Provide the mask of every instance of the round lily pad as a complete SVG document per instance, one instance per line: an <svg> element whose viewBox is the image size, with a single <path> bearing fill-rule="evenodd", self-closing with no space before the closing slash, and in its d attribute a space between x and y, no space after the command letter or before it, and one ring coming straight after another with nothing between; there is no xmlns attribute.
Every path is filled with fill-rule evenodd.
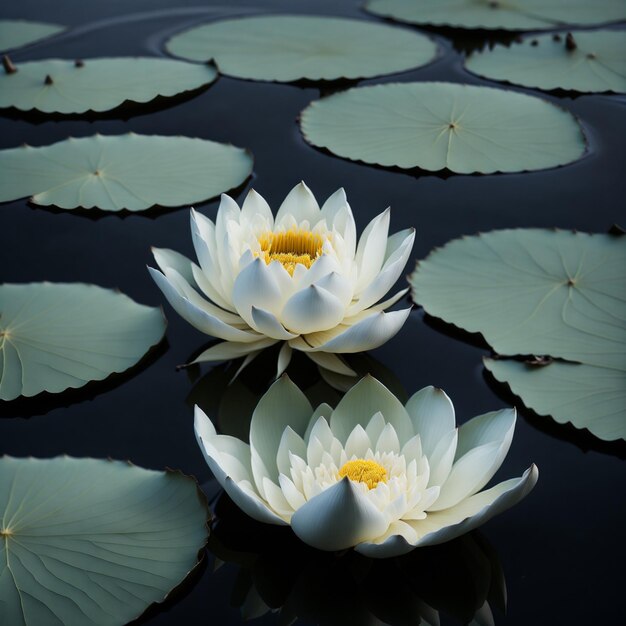
<svg viewBox="0 0 626 626"><path fill-rule="evenodd" d="M22 47L50 37L63 31L66 27L58 25L40 22L21 20L0 20L0 51L7 51Z"/></svg>
<svg viewBox="0 0 626 626"><path fill-rule="evenodd" d="M496 231L455 240L436 250L419 263L410 278L413 298L427 313L470 332L481 333L496 352L502 355L547 355L598 366L626 370L626 238L610 235L536 229L516 229Z"/></svg>
<svg viewBox="0 0 626 626"><path fill-rule="evenodd" d="M587 26L626 20L626 4L621 0L429 0L367 0L366 10L372 13L410 23L476 29L530 30L552 29L564 25L576 25Z"/></svg>
<svg viewBox="0 0 626 626"><path fill-rule="evenodd" d="M207 540L207 506L194 481L180 473L145 470L123 462L63 457L43 460L2 457L0 461L0 617L7 626L42 626L48 624L119 626L139 617L150 604L164 600L198 563L198 555Z"/></svg>
<svg viewBox="0 0 626 626"><path fill-rule="evenodd" d="M437 54L437 46L426 36L410 31L361 20L310 16L283 16L251 17L218 21L203 25L174 36L166 45L167 50L175 56L198 61L215 60L221 74L247 79L286 82L302 79L317 80L332 80L342 78L365 78L407 70L429 63Z"/></svg>
<svg viewBox="0 0 626 626"><path fill-rule="evenodd" d="M37 110L46 113L76 114L91 111L101 112L113 109L127 101L142 103L148 102L159 96L172 96L208 85L218 76L214 66L207 64L198 64L159 58L103 58L74 61L55 59L14 64L14 71L0 73L0 107L14 107L23 111Z"/></svg>
<svg viewBox="0 0 626 626"><path fill-rule="evenodd" d="M466 61L466 69L483 77L546 90L561 89L583 92L626 92L626 33L619 31L605 31L565 33L525 38L522 42L507 47L499 45L492 49L474 54Z"/></svg>
<svg viewBox="0 0 626 626"><path fill-rule="evenodd" d="M314 146L326 148L338 156L374 164L404 168L418 167L430 171L446 169L459 173L515 172L548 168L570 163L585 153L585 138L575 118L564 110L544 100L520 93L485 87L439 82L421 82L376 85L356 88L313 102L301 114L300 125L306 140Z"/></svg>
<svg viewBox="0 0 626 626"><path fill-rule="evenodd" d="M31 397L43 391L55 393L71 388L78 388L93 380L101 380L115 372L121 372L136 364L150 348L161 340L165 331L165 319L161 309L138 304L123 294L93 285L82 284L46 283L0 284L0 400L12 400L21 395Z"/></svg>
<svg viewBox="0 0 626 626"><path fill-rule="evenodd" d="M626 371L583 364L554 361L546 365L539 366L507 359L484 359L485 366L499 382L508 384L514 394L521 398L525 405L540 415L550 415L559 423L571 422L578 429L586 428L598 438L609 441L626 438Z"/></svg>
<svg viewBox="0 0 626 626"><path fill-rule="evenodd" d="M238 186L245 181L252 171L252 156L246 150L202 139L177 136L146 136L130 133L120 136L95 136L75 139L71 138L48 146L35 148L27 146L0 151L0 202L13 200L30 195L33 203L41 205L53 205L66 209L95 207L109 211L140 211L156 205L167 206L182 206L207 200Z"/></svg>

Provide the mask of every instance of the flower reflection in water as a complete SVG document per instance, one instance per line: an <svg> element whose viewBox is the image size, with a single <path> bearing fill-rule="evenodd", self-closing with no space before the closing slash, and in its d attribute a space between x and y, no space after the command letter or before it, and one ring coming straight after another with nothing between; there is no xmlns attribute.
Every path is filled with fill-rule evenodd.
<svg viewBox="0 0 626 626"><path fill-rule="evenodd" d="M486 626L494 623L492 611L504 612L506 605L506 590L504 576L496 553L481 534L473 532L442 545L422 548L404 556L386 560L369 559L351 550L336 554L318 551L299 541L288 529L259 524L240 511L224 493L217 501L209 549L214 556L215 576L223 575L222 567L238 567L230 604L240 608L243 619L251 619L273 612L277 613L277 624L293 624L297 619L325 626L423 625L436 626L446 617L456 623Z"/></svg>

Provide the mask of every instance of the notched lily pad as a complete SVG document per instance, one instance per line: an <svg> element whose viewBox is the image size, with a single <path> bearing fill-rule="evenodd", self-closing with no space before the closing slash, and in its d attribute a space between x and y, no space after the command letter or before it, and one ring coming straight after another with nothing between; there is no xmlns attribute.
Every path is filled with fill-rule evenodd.
<svg viewBox="0 0 626 626"><path fill-rule="evenodd" d="M507 384L515 395L521 398L525 405L540 415L551 416L559 423L571 422L576 428L586 428L600 439L607 441L626 439L626 373L623 371L583 364L555 361L543 367L534 367L519 361L504 359L486 359L484 361L485 366L499 382Z"/></svg>
<svg viewBox="0 0 626 626"><path fill-rule="evenodd" d="M65 27L59 25L41 22L21 20L0 20L0 51L8 51L28 45L47 38L64 31Z"/></svg>
<svg viewBox="0 0 626 626"><path fill-rule="evenodd" d="M367 0L366 10L377 15L415 24L426 24L436 26L448 26L469 29L537 30L557 28L564 25L590 26L626 20L626 4L621 0L519 0Z"/></svg>
<svg viewBox="0 0 626 626"><path fill-rule="evenodd" d="M193 480L177 472L159 472L139 468L123 462L63 457L44 459L1 457L0 462L0 616L3 624L15 626L38 626L46 624L68 624L118 626L139 617L150 604L164 600L198 563L198 556L207 539L207 504Z"/></svg>
<svg viewBox="0 0 626 626"><path fill-rule="evenodd" d="M534 229L496 231L452 241L420 262L410 278L414 300L430 314L470 332L480 332L499 355L543 355L567 360L533 359L529 362L487 359L484 364L500 382L507 382L524 403L541 415L551 415L559 422L571 421L578 428L586 428L602 439L613 440L626 435L626 238L608 234L592 234Z"/></svg>
<svg viewBox="0 0 626 626"><path fill-rule="evenodd" d="M173 55L197 61L215 60L222 74L247 79L286 82L302 79L325 80L372 77L412 69L428 63L436 56L437 47L428 37L411 31L361 20L312 16L296 16L281 15L252 17L218 21L196 27L175 36L167 42L166 48Z"/></svg>
<svg viewBox="0 0 626 626"><path fill-rule="evenodd" d="M90 111L100 112L112 110L127 101L146 103L159 96L169 97L208 85L218 76L214 65L189 63L170 59L129 57L92 59L74 61L55 59L12 64L13 68L0 74L0 107L14 107L23 111L37 110L46 113L78 114Z"/></svg>
<svg viewBox="0 0 626 626"><path fill-rule="evenodd" d="M417 167L431 171L447 169L459 173L517 172L549 168L573 162L584 154L586 147L583 131L571 114L547 101L520 93L485 87L439 82L421 82L376 85L356 88L313 102L301 114L300 125L306 140L314 146L326 148L338 156L385 166L395 166L407 169Z"/></svg>
<svg viewBox="0 0 626 626"><path fill-rule="evenodd" d="M499 45L493 49L473 54L466 62L466 69L486 78L547 90L560 89L582 92L605 92L626 93L626 33L622 31L604 31L564 33L531 37L507 47Z"/></svg>
<svg viewBox="0 0 626 626"><path fill-rule="evenodd" d="M155 206L182 206L207 200L238 186L251 174L253 161L250 152L233 146L201 139L177 136L146 136L129 133L121 136L95 136L75 139L71 138L48 146L35 148L27 146L0 151L0 202L15 200L32 194L31 201L36 204L47 206L53 205L64 209L83 208L97 208L108 211L139 211Z"/></svg>
<svg viewBox="0 0 626 626"><path fill-rule="evenodd" d="M124 371L137 363L164 335L166 323L161 309L138 304L123 294L94 285L44 282L24 284L0 284L0 400L12 400L21 395L29 397L44 391L57 393L69 388L78 388L93 380L102 380L113 373Z"/></svg>

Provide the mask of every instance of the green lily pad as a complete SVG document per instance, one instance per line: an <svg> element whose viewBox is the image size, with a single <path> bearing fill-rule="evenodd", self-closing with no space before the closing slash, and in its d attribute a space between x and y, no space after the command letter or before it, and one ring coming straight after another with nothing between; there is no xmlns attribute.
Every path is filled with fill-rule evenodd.
<svg viewBox="0 0 626 626"><path fill-rule="evenodd" d="M518 229L497 231L455 240L436 250L418 265L410 280L414 300L430 314L470 332L479 332L500 355L547 355L598 366L626 370L626 283L624 271L626 267L626 238L609 235L535 229Z"/></svg>
<svg viewBox="0 0 626 626"><path fill-rule="evenodd" d="M499 382L506 383L511 389L513 393L521 398L525 405L540 415L552 416L559 423L571 422L578 429L586 428L600 439L608 441L619 439L626 439L626 375L624 371L582 364L555 361L547 365L535 366L517 361L496 359L484 359L485 366Z"/></svg>
<svg viewBox="0 0 626 626"><path fill-rule="evenodd" d="M519 0L369 0L366 4L366 10L377 15L415 24L423 24L473 29L533 30L550 29L564 25L575 25L588 26L626 20L626 4L621 0Z"/></svg>
<svg viewBox="0 0 626 626"><path fill-rule="evenodd" d="M301 113L300 124L306 140L314 146L326 148L338 156L374 164L404 168L418 167L431 171L446 169L459 173L515 172L548 168L570 163L585 153L585 138L579 125L571 114L545 100L519 93L485 87L439 82L421 82L376 85L356 88L313 102Z"/></svg>
<svg viewBox="0 0 626 626"><path fill-rule="evenodd" d="M520 43L507 47L499 45L493 49L474 54L466 61L466 69L483 77L546 90L561 89L583 92L626 92L626 33L619 31L605 31L566 33L526 38Z"/></svg>
<svg viewBox="0 0 626 626"><path fill-rule="evenodd" d="M123 294L93 285L82 284L46 283L0 284L0 400L12 400L21 395L31 397L43 391L55 393L71 388L78 388L93 380L101 380L115 372L121 372L136 364L152 346L158 343L164 335L166 322L161 309L138 304Z"/></svg>
<svg viewBox="0 0 626 626"><path fill-rule="evenodd" d="M246 150L202 139L177 136L146 136L130 133L119 136L95 136L77 139L73 138L40 148L26 146L0 151L0 202L13 200L30 195L33 203L47 206L52 205L66 209L95 207L109 211L140 211L156 205L167 206L182 206L210 199L243 183L252 171L252 156Z"/></svg>
<svg viewBox="0 0 626 626"><path fill-rule="evenodd" d="M178 585L198 563L198 555L207 540L207 506L194 481L180 473L145 470L123 462L63 457L43 460L2 457L0 461L0 617L7 626L41 626L50 624L118 626L139 617L151 603L163 601L172 588Z"/></svg>
<svg viewBox="0 0 626 626"><path fill-rule="evenodd" d="M283 16L251 17L219 21L199 26L175 36L167 42L166 48L173 55L197 61L215 60L222 74L247 79L286 82L302 79L317 80L332 80L342 78L364 78L408 70L429 63L437 54L437 46L426 36L410 31L361 20L308 16Z"/></svg>
<svg viewBox="0 0 626 626"><path fill-rule="evenodd" d="M513 392L540 415L551 415L559 422L571 421L576 427L586 428L602 439L626 438L626 274L626 237L610 235L534 229L496 231L452 241L419 262L410 279L414 300L423 306L426 312L470 332L480 333L499 355L545 355L570 361L561 363L534 359L530 364L515 361L486 359L485 364L499 381L509 383Z"/></svg>
<svg viewBox="0 0 626 626"><path fill-rule="evenodd" d="M0 73L0 107L14 107L23 111L37 110L46 113L78 114L88 111L102 112L113 109L127 101L142 103L148 102L159 96L169 97L208 85L217 78L217 71L213 65L192 63L160 58L103 58L77 61L55 59L15 64L15 71Z"/></svg>
<svg viewBox="0 0 626 626"><path fill-rule="evenodd" d="M40 22L21 20L0 20L0 51L7 51L28 45L47 38L64 31L66 27L58 25Z"/></svg>

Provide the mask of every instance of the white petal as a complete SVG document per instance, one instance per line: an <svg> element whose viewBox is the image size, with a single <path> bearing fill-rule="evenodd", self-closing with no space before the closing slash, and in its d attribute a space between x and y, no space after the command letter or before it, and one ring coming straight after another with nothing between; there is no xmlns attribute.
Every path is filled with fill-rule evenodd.
<svg viewBox="0 0 626 626"><path fill-rule="evenodd" d="M304 438L305 441L308 441L313 429L316 425L319 419L324 418L328 424L333 410L331 406L326 403L322 403L315 409L312 415L306 430Z"/></svg>
<svg viewBox="0 0 626 626"><path fill-rule="evenodd" d="M269 472L265 464L259 455L258 451L252 446L250 449L252 474L256 488L262 499L267 500L264 485L264 479L269 478Z"/></svg>
<svg viewBox="0 0 626 626"><path fill-rule="evenodd" d="M276 378L278 379L286 370L291 360L292 354L292 350L288 343L285 342L281 347L278 357L277 362L277 369Z"/></svg>
<svg viewBox="0 0 626 626"><path fill-rule="evenodd" d="M383 452L398 453L400 452L400 443L395 430L391 424L387 423L379 437L375 447L375 451L383 453Z"/></svg>
<svg viewBox="0 0 626 626"><path fill-rule="evenodd" d="M169 268L175 269L193 288L197 287L192 271L192 261L183 255L173 250L164 248L158 248L152 247L151 250L157 264L164 274L166 269Z"/></svg>
<svg viewBox="0 0 626 626"><path fill-rule="evenodd" d="M308 270L303 264L298 264L294 272L292 281L295 286L295 290L300 290L318 281L332 273L340 271L340 267L337 261L333 256L325 254L316 259Z"/></svg>
<svg viewBox="0 0 626 626"><path fill-rule="evenodd" d="M399 332L411 312L411 308L403 310L388 312L378 312L349 327L340 326L336 332L314 349L319 351L342 353L354 353L377 348L385 343ZM316 337L306 336L313 346L316 342Z"/></svg>
<svg viewBox="0 0 626 626"><path fill-rule="evenodd" d="M371 441L363 427L359 424L357 424L348 437L345 444L345 451L348 459L350 459L354 456L358 458L364 458L368 450L373 448Z"/></svg>
<svg viewBox="0 0 626 626"><path fill-rule="evenodd" d="M442 485L441 494L432 510L439 510L452 506L481 489L493 476L502 463L510 447L513 436L516 418L515 409L506 409L475 417L459 429L459 435L454 465L446 482Z"/></svg>
<svg viewBox="0 0 626 626"><path fill-rule="evenodd" d="M398 556L408 553L414 549L413 545L417 539L417 535L411 526L401 520L392 523L384 534L379 537L373 542L368 542L357 545L355 549L358 552L370 558L386 558Z"/></svg>
<svg viewBox="0 0 626 626"><path fill-rule="evenodd" d="M250 343L232 342L222 342L212 346L203 352L195 359L190 363L195 363L223 361L239 358L259 351L268 347L276 343L276 341L271 339L264 338L258 341Z"/></svg>
<svg viewBox="0 0 626 626"><path fill-rule="evenodd" d="M314 437L319 441L324 450L330 450L334 437L327 420L325 416L321 415L320 409L315 411L314 415L319 415L316 419L310 431L306 433L304 440L307 442Z"/></svg>
<svg viewBox="0 0 626 626"><path fill-rule="evenodd" d="M274 314L278 313L282 305L282 294L274 273L270 270L268 265L261 258L257 258L248 264L238 275L234 283L232 299L234 305L241 316L250 326L254 326L254 321L252 317L252 305Z"/></svg>
<svg viewBox="0 0 626 626"><path fill-rule="evenodd" d="M431 472L429 480L429 486L436 485L442 486L448 478L453 465L456 452L458 437L458 431L455 429L445 434L436 446L433 452L428 456Z"/></svg>
<svg viewBox="0 0 626 626"><path fill-rule="evenodd" d="M242 483L238 484L233 481L230 477L225 477L224 489L237 506L246 514L260 522L278 525L287 525L287 522L270 509L267 503L262 499L249 487ZM213 469L210 463L209 466Z"/></svg>
<svg viewBox="0 0 626 626"><path fill-rule="evenodd" d="M344 307L347 307L352 299L353 293L352 283L345 277L336 272L331 272L313 284L324 289L337 297Z"/></svg>
<svg viewBox="0 0 626 626"><path fill-rule="evenodd" d="M174 286L180 295L187 299L194 305L211 315L232 326L238 327L243 330L251 330L245 322L240 316L224 309L203 298L185 279L178 271L173 268L167 268L164 272L165 276ZM199 272L199 277L203 276L200 269L194 263L192 266L192 273L196 273L196 267ZM194 279L194 283L198 282Z"/></svg>
<svg viewBox="0 0 626 626"><path fill-rule="evenodd" d="M252 188L247 195L242 206L241 213L241 222L251 222L259 215L266 220L267 220L269 228L273 228L274 218L269 206L265 199Z"/></svg>
<svg viewBox="0 0 626 626"><path fill-rule="evenodd" d="M417 462L421 459L423 452L421 442L421 438L419 434L417 434L406 442L402 448L401 455L405 457L407 464L413 461Z"/></svg>
<svg viewBox="0 0 626 626"><path fill-rule="evenodd" d="M520 477L502 482L487 490L474 495L451 508L444 511L429 513L426 519L410 523L419 536L417 545L432 545L445 542L472 530L522 500L534 487L538 478L538 470L534 464Z"/></svg>
<svg viewBox="0 0 626 626"><path fill-rule="evenodd" d="M339 233L344 243L344 254L346 258L351 260L355 257L356 249L356 227L352 211L342 188L330 196L322 208L322 219L325 219L329 230L333 230Z"/></svg>
<svg viewBox="0 0 626 626"><path fill-rule="evenodd" d="M218 289L207 277L201 268L194 263L192 266L192 273L195 281L199 288L210 300L223 309L236 315L234 306L223 297Z"/></svg>
<svg viewBox="0 0 626 626"><path fill-rule="evenodd" d="M342 375L356 377L357 373L348 366L343 359L334 354L322 352L308 352L307 354L312 361L322 368Z"/></svg>
<svg viewBox="0 0 626 626"><path fill-rule="evenodd" d="M370 375L366 375L346 393L332 413L330 424L332 432L340 441L345 442L352 431L359 424L364 427L368 424L371 416L380 410L386 422L392 424L401 443L408 441L414 434L411 422L405 408L400 402L385 386Z"/></svg>
<svg viewBox="0 0 626 626"><path fill-rule="evenodd" d="M251 308L251 315L254 329L258 332L266 336L279 340L287 340L295 338L297 336L287 331L273 314L253 305Z"/></svg>
<svg viewBox="0 0 626 626"><path fill-rule="evenodd" d="M383 266L381 270L365 288L357 301L349 309L348 314L352 315L378 302L391 288L396 282L400 276L406 264L413 245L415 234L414 228L407 230L393 236L403 235L403 239L399 249L395 250L391 256ZM391 242L393 238L388 239Z"/></svg>
<svg viewBox="0 0 626 626"><path fill-rule="evenodd" d="M313 469L317 468L321 464L323 455L325 451L321 443L316 437L312 435L308 440L307 445L307 453L306 457L308 466Z"/></svg>
<svg viewBox="0 0 626 626"><path fill-rule="evenodd" d="M415 393L406 404L406 409L410 416L416 433L420 434L424 454L429 457L444 436L454 430L456 426L454 407L450 399L442 390L429 385Z"/></svg>
<svg viewBox="0 0 626 626"><path fill-rule="evenodd" d="M220 454L215 445L217 439L222 437L216 435L215 430L208 417L196 406L195 415L195 430L198 443L208 465L218 482L222 485L229 495L242 510L253 518L266 523L284 525L284 521L269 509L267 505L251 487L245 487L246 480L240 485L231 477L220 463ZM230 448L230 452L242 456L242 462L245 455L243 447L239 452L234 452L234 448ZM222 445L228 446L234 442L230 441ZM228 438L232 441L236 438ZM244 446L243 442L238 442Z"/></svg>
<svg viewBox="0 0 626 626"><path fill-rule="evenodd" d="M280 316L284 326L294 333L303 334L334 328L343 319L345 308L339 299L324 289L312 285L295 293L285 304Z"/></svg>
<svg viewBox="0 0 626 626"><path fill-rule="evenodd" d="M312 412L312 407L301 390L284 374L262 397L254 410L250 427L250 447L256 450L267 468L270 480L278 480L277 455L282 435L287 426L291 426L296 433L303 436Z"/></svg>
<svg viewBox="0 0 626 626"><path fill-rule="evenodd" d="M355 293L361 293L380 271L384 260L387 243L387 239L390 217L390 210L386 209L385 211L377 216L367 225L360 238L356 253L355 261L358 269L358 275L356 284Z"/></svg>
<svg viewBox="0 0 626 626"><path fill-rule="evenodd" d="M260 337L257 333L241 330L233 327L201 309L182 296L170 281L160 272L152 268L148 268L152 277L159 287L174 310L192 325L203 333L229 341L248 342L258 341Z"/></svg>
<svg viewBox="0 0 626 626"><path fill-rule="evenodd" d="M365 497L353 486L350 480L346 478L317 495L297 510L291 520L292 528L298 537L306 543L318 549L330 551L346 549L383 534L388 526L385 516Z"/></svg>
<svg viewBox="0 0 626 626"><path fill-rule="evenodd" d="M290 454L294 454L304 459L306 455L306 446L304 441L301 436L296 433L290 426L287 426L283 432L280 442L277 454L277 467L280 473L288 475L291 467Z"/></svg>
<svg viewBox="0 0 626 626"><path fill-rule="evenodd" d="M298 490L293 482L285 475L281 473L279 476L279 483L283 493L287 501L294 510L294 511L298 509L306 503L306 501L302 493Z"/></svg>
<svg viewBox="0 0 626 626"><path fill-rule="evenodd" d="M320 214L320 210L316 200L311 191L304 182L300 182L289 193L281 205L276 216L276 224L281 225L287 222L286 217L293 216L298 224L306 219L310 224L314 224L319 220Z"/></svg>
<svg viewBox="0 0 626 626"><path fill-rule="evenodd" d="M293 508L285 497L281 488L277 485L267 478L264 478L263 483L267 501L270 507L283 518L289 519L293 512Z"/></svg>
<svg viewBox="0 0 626 626"><path fill-rule="evenodd" d="M384 417L380 411L377 411L372 417L366 427L366 432L371 442L377 441L385 426L385 422Z"/></svg>

